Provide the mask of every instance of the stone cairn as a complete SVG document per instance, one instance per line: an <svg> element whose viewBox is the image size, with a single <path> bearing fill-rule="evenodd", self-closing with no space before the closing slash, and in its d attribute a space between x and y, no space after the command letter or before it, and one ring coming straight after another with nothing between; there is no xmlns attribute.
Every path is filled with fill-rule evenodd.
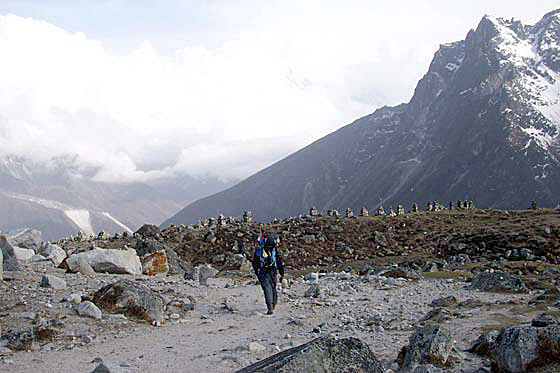
<svg viewBox="0 0 560 373"><path fill-rule="evenodd" d="M458 209L462 209L463 207L463 202L460 200L458 200L457 203L457 207Z"/></svg>
<svg viewBox="0 0 560 373"><path fill-rule="evenodd" d="M397 215L394 210L392 206L391 206L389 210L389 215L390 217L394 217L397 216Z"/></svg>
<svg viewBox="0 0 560 373"><path fill-rule="evenodd" d="M377 209L377 213L375 213L379 216L385 216L386 214L384 209L383 206L381 206Z"/></svg>
<svg viewBox="0 0 560 373"><path fill-rule="evenodd" d="M208 221L208 227L212 227L216 225L216 219L214 218L209 218Z"/></svg>
<svg viewBox="0 0 560 373"><path fill-rule="evenodd" d="M369 215L369 214L368 210L364 207L362 207L360 211L360 216L363 217L368 217Z"/></svg>
<svg viewBox="0 0 560 373"><path fill-rule="evenodd" d="M243 214L243 222L246 223L251 223L253 220L252 216L252 212L250 211L245 211Z"/></svg>
<svg viewBox="0 0 560 373"><path fill-rule="evenodd" d="M313 217L317 217L319 215L318 211L315 207L311 207L313 208L310 208L309 212L309 216Z"/></svg>
<svg viewBox="0 0 560 373"><path fill-rule="evenodd" d="M339 217L340 214L339 214L338 210L334 209L330 209L328 210L327 211L327 216L334 217Z"/></svg>
<svg viewBox="0 0 560 373"><path fill-rule="evenodd" d="M530 209L535 210L537 209L537 205L536 200L532 200L531 202L531 206Z"/></svg>
<svg viewBox="0 0 560 373"><path fill-rule="evenodd" d="M449 210L454 210L454 205L453 201L450 201L449 206Z"/></svg>
<svg viewBox="0 0 560 373"><path fill-rule="evenodd" d="M399 215L403 215L405 214L405 210L403 206L402 205L398 205L397 214Z"/></svg>
<svg viewBox="0 0 560 373"><path fill-rule="evenodd" d="M346 217L349 218L354 216L353 213L352 209L351 208L347 208L346 213Z"/></svg>
<svg viewBox="0 0 560 373"><path fill-rule="evenodd" d="M217 219L218 226L225 226L226 224L226 220L224 215L222 214L220 214Z"/></svg>
<svg viewBox="0 0 560 373"><path fill-rule="evenodd" d="M434 205L432 201L429 201L427 204L427 210L425 211L433 211L433 207Z"/></svg>
<svg viewBox="0 0 560 373"><path fill-rule="evenodd" d="M411 212L415 213L420 211L419 210L417 203L413 203Z"/></svg>

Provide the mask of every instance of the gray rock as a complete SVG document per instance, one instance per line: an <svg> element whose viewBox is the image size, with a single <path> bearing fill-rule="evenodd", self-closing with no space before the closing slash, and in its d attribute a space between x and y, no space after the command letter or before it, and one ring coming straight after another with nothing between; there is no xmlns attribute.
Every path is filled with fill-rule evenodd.
<svg viewBox="0 0 560 373"><path fill-rule="evenodd" d="M41 246L39 253L52 262L55 266L59 266L67 256L65 251L59 246L51 243L46 243Z"/></svg>
<svg viewBox="0 0 560 373"><path fill-rule="evenodd" d="M94 369L92 373L128 373L131 371L125 367L112 363L102 362Z"/></svg>
<svg viewBox="0 0 560 373"><path fill-rule="evenodd" d="M481 272L474 277L471 284L471 288L491 292L509 292L520 293L528 291L527 287L521 279L504 272L497 272L491 273L485 272Z"/></svg>
<svg viewBox="0 0 560 373"><path fill-rule="evenodd" d="M41 281L41 287L47 287L51 288L55 290L61 290L66 289L67 285L65 281L65 280L62 279L53 275L43 275Z"/></svg>
<svg viewBox="0 0 560 373"><path fill-rule="evenodd" d="M441 325L432 323L426 325L415 330L415 331L409 339L409 344L403 347L399 354L397 361L402 371L409 371L418 364L433 364L439 366L445 366L449 365L453 362L462 358L461 353L457 350L455 341L451 336L448 330Z"/></svg>
<svg viewBox="0 0 560 373"><path fill-rule="evenodd" d="M458 302L455 296L447 296L449 297L444 297L435 299L429 304L433 307L448 307L456 305Z"/></svg>
<svg viewBox="0 0 560 373"><path fill-rule="evenodd" d="M313 284L309 286L305 293L305 297L312 298L317 298L320 296L321 292L319 285L315 284Z"/></svg>
<svg viewBox="0 0 560 373"><path fill-rule="evenodd" d="M182 277L185 275L185 271L187 264L183 265L181 261L175 251L171 248L155 240L147 239L145 240L138 240L135 247L137 255L141 257L149 253L153 253L159 251L164 250L166 254L169 270L168 275L178 275Z"/></svg>
<svg viewBox="0 0 560 373"><path fill-rule="evenodd" d="M2 252L3 256L3 271L20 271L20 266L15 254L14 248L9 242L5 235L0 235L0 248Z"/></svg>
<svg viewBox="0 0 560 373"><path fill-rule="evenodd" d="M152 322L162 322L164 315L164 304L162 298L155 292L146 286L127 279L105 286L94 293L93 302L105 311L111 313L121 313L131 317Z"/></svg>
<svg viewBox="0 0 560 373"><path fill-rule="evenodd" d="M205 265L201 265L197 266L198 272L198 276L199 284L203 285L207 285L207 280L210 278L215 277L218 272L217 270L213 268L210 264L203 264Z"/></svg>
<svg viewBox="0 0 560 373"><path fill-rule="evenodd" d="M497 337L500 333L498 331L494 330L480 336L478 339L468 351L475 354L482 356L489 356Z"/></svg>
<svg viewBox="0 0 560 373"><path fill-rule="evenodd" d="M29 260L35 255L35 251L31 249L27 249L18 247L19 246L12 245L16 259L19 261L25 261Z"/></svg>
<svg viewBox="0 0 560 373"><path fill-rule="evenodd" d="M151 224L145 224L134 233L144 237L154 237L160 234L161 232L158 226Z"/></svg>
<svg viewBox="0 0 560 373"><path fill-rule="evenodd" d="M2 250L0 250L0 281L3 281L3 257Z"/></svg>
<svg viewBox="0 0 560 373"><path fill-rule="evenodd" d="M93 303L89 301L84 301L75 307L75 309L78 314L78 315L83 316L90 317L99 320L101 320L102 316L102 313L100 309Z"/></svg>
<svg viewBox="0 0 560 373"><path fill-rule="evenodd" d="M420 321L422 322L429 321L441 323L442 322L450 319L451 317L451 313L446 309L442 307L438 307L429 311Z"/></svg>
<svg viewBox="0 0 560 373"><path fill-rule="evenodd" d="M94 248L95 249L71 255L66 261L69 267L75 267L75 262L79 259L83 259L97 272L103 272L117 274L129 274L138 275L142 273L142 266L139 258L134 249L123 250Z"/></svg>
<svg viewBox="0 0 560 373"><path fill-rule="evenodd" d="M543 313L532 320L532 326L537 327L545 327L550 325L559 324L560 324L560 318L550 315Z"/></svg>
<svg viewBox="0 0 560 373"><path fill-rule="evenodd" d="M502 329L495 342L494 346L490 352L493 363L497 371L501 372L514 373L526 372L529 367L534 368L547 365L547 364L560 361L560 325L551 325L547 327L535 327L527 325L518 325L509 327Z"/></svg>
<svg viewBox="0 0 560 373"><path fill-rule="evenodd" d="M95 276L95 272L94 270L88 262L83 258L74 258L71 260L66 260L65 262L67 266L69 271L75 273L81 273L82 275L89 276Z"/></svg>
<svg viewBox="0 0 560 373"><path fill-rule="evenodd" d="M366 344L357 338L336 339L329 337L320 337L307 343L276 354L240 370L236 373L270 373L274 372L289 373L335 373L342 372L365 373L384 373L382 365Z"/></svg>
<svg viewBox="0 0 560 373"><path fill-rule="evenodd" d="M42 235L40 231L34 229L26 228L26 229L15 231L9 232L7 235L10 242L12 246L16 246L25 249L31 250L38 253L40 249L43 242Z"/></svg>
<svg viewBox="0 0 560 373"><path fill-rule="evenodd" d="M420 365L415 368L414 373L438 373L443 372L442 370L432 365Z"/></svg>

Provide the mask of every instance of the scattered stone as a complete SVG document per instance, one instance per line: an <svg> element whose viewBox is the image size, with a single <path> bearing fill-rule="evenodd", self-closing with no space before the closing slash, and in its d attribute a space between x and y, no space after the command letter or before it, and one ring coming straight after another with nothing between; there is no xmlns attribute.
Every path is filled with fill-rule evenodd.
<svg viewBox="0 0 560 373"><path fill-rule="evenodd" d="M430 323L415 330L409 340L409 344L403 347L398 356L398 363L402 370L411 370L412 367L418 364L431 364L443 367L451 365L453 362L461 359L462 355L456 347L456 342L451 336L448 330L439 324Z"/></svg>
<svg viewBox="0 0 560 373"><path fill-rule="evenodd" d="M262 352L266 351L266 347L265 347L260 344L256 342L250 342L248 348L249 352L254 353Z"/></svg>
<svg viewBox="0 0 560 373"><path fill-rule="evenodd" d="M332 373L341 372L366 373L383 373L384 369L376 357L366 344L357 338L336 339L331 337L320 337L309 342L274 355L236 372L239 373L254 373L277 372L295 373L318 372Z"/></svg>
<svg viewBox="0 0 560 373"><path fill-rule="evenodd" d="M198 271L198 280L200 285L207 285L207 282L209 278L215 277L218 272L217 270L213 268L210 264L203 264L205 265L200 265L196 267L197 273Z"/></svg>
<svg viewBox="0 0 560 373"><path fill-rule="evenodd" d="M319 281L319 273L315 272L309 272L311 273L307 273L304 277L304 280L310 283L318 283Z"/></svg>
<svg viewBox="0 0 560 373"><path fill-rule="evenodd" d="M491 292L508 292L519 293L528 291L527 287L523 281L517 277L504 272L495 272L491 273L487 272L481 272L474 277L471 283L471 289L476 289Z"/></svg>
<svg viewBox="0 0 560 373"><path fill-rule="evenodd" d="M468 351L475 354L482 356L489 356L498 335L499 335L499 331L494 330L487 333L481 335L473 345Z"/></svg>
<svg viewBox="0 0 560 373"><path fill-rule="evenodd" d="M94 294L93 299L94 303L107 312L112 313L120 313L135 318L152 322L156 321L160 322L164 319L163 302L161 297L155 292L146 286L125 279L103 287Z"/></svg>
<svg viewBox="0 0 560 373"><path fill-rule="evenodd" d="M102 316L102 313L100 309L93 303L89 301L84 301L75 307L76 312L81 316L84 316L93 318L99 320L101 320Z"/></svg>
<svg viewBox="0 0 560 373"><path fill-rule="evenodd" d="M439 373L443 372L441 369L434 366L430 364L426 365L420 365L416 367L413 373Z"/></svg>
<svg viewBox="0 0 560 373"><path fill-rule="evenodd" d="M348 218L350 218L354 216L353 213L352 209L351 208L347 208L345 215Z"/></svg>
<svg viewBox="0 0 560 373"><path fill-rule="evenodd" d="M102 362L94 369L92 373L128 373L131 371L127 369L126 368L116 364L110 363Z"/></svg>
<svg viewBox="0 0 560 373"><path fill-rule="evenodd" d="M451 296L434 299L431 303L430 306L435 307L450 307L456 305L458 302L456 297L451 295Z"/></svg>
<svg viewBox="0 0 560 373"><path fill-rule="evenodd" d="M66 284L65 280L62 279L53 275L43 275L41 281L41 287L47 287L51 288L55 290L62 290L67 288L67 284Z"/></svg>
<svg viewBox="0 0 560 373"><path fill-rule="evenodd" d="M309 286L305 293L305 297L310 298L317 298L320 296L321 292L319 285L315 284L313 284Z"/></svg>

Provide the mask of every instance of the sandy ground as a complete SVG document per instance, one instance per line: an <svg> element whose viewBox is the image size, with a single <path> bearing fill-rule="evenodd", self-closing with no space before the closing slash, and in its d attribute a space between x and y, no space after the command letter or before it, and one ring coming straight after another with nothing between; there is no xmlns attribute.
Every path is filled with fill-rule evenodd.
<svg viewBox="0 0 560 373"><path fill-rule="evenodd" d="M386 366L395 368L394 362L400 349L406 344L415 324L432 308L428 305L437 298L454 294L460 302L470 299L477 299L490 304L474 308L453 308L451 318L445 322L461 349L467 349L480 334L482 326L494 324L511 316L512 308L527 301L532 296L483 293L466 289L466 282L446 280L424 280L416 282L381 278L374 276L349 276L345 274L330 274L318 280L323 294L318 298L307 298L303 296L309 285L300 278L280 294L280 303L274 315L267 317L261 289L253 280L211 279L208 286L201 286L185 281L164 281L157 286L172 288L176 292L193 295L198 301L196 308L185 317L157 327L122 320L126 327L104 328L86 345L55 343L33 352L20 352L0 358L0 372L91 372L100 360L118 364L133 372L231 372L285 349L304 343L320 335L354 336L363 339ZM463 363L450 371L471 372L487 363L473 355L467 353ZM104 315L104 320L99 323L115 322L111 315ZM534 314L515 316L522 320L530 320Z"/></svg>

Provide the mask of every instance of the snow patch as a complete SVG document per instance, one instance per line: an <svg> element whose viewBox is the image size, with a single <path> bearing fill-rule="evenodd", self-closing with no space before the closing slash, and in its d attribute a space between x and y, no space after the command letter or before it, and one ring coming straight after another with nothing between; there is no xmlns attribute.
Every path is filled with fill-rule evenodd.
<svg viewBox="0 0 560 373"><path fill-rule="evenodd" d="M133 233L133 231L128 227L112 216L107 212L103 212L102 215L103 215L114 222L114 223L118 225L130 233Z"/></svg>
<svg viewBox="0 0 560 373"><path fill-rule="evenodd" d="M87 234L95 234L94 230L92 226L90 214L88 210L82 209L75 209L71 210L67 210L63 211L65 215L77 225L80 229L82 231Z"/></svg>

